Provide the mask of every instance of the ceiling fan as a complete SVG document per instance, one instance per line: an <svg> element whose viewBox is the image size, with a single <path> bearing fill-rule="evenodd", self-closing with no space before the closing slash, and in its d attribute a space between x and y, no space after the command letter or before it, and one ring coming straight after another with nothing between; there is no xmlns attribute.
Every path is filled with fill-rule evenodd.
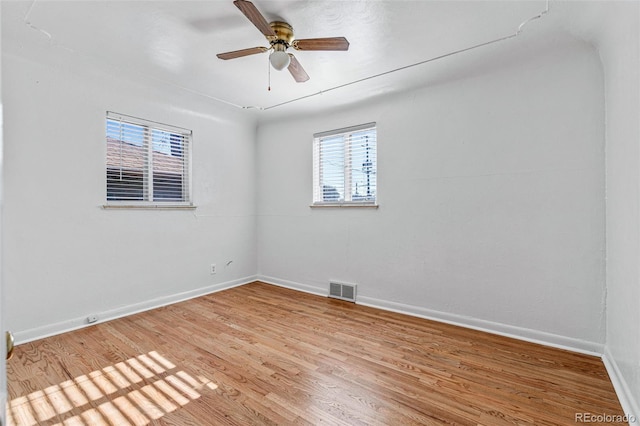
<svg viewBox="0 0 640 426"><path fill-rule="evenodd" d="M349 43L345 37L339 37L304 39L295 39L293 29L290 24L281 21L267 22L252 2L245 0L235 0L234 3L240 10L258 29L270 43L270 47L256 47L223 53L217 54L218 58L225 60L232 59L265 52L273 50L268 59L275 70L288 69L296 82L304 82L309 80L309 76L292 53L287 53L287 49L291 47L297 50L306 51L348 51Z"/></svg>

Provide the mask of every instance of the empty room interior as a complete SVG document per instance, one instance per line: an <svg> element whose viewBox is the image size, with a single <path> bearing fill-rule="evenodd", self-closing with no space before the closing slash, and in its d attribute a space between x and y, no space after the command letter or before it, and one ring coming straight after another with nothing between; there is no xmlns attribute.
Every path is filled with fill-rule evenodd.
<svg viewBox="0 0 640 426"><path fill-rule="evenodd" d="M2 183L0 329L13 333L1 344L13 356L0 365L1 424L27 425L406 424L639 424L640 402L640 1L315 1L28 1L1 1Z"/></svg>

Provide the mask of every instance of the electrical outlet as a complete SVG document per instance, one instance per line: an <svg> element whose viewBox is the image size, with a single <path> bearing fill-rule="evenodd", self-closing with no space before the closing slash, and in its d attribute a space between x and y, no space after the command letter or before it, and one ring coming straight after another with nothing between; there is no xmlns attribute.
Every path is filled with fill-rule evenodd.
<svg viewBox="0 0 640 426"><path fill-rule="evenodd" d="M216 274L216 264L211 264L210 269L210 274Z"/></svg>

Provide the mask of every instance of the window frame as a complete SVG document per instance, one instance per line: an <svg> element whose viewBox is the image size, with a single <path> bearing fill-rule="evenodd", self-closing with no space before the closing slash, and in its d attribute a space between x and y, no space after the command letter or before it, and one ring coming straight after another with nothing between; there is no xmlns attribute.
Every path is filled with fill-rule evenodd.
<svg viewBox="0 0 640 426"><path fill-rule="evenodd" d="M378 207L377 172L377 122L372 122L318 133L313 134L312 156L313 174L313 186L311 207ZM353 170L355 169L353 161L353 151L352 146L355 141L351 138L353 134L367 131L374 131L373 154L373 158L369 159L373 166L373 173L375 177L373 199L353 200L352 185ZM323 145L324 140L343 136L344 146L343 166L344 170L340 178L344 194L342 199L335 201L326 200L326 181L323 177L323 165L322 161Z"/></svg>
<svg viewBox="0 0 640 426"><path fill-rule="evenodd" d="M178 209L183 208L190 209L194 208L192 196L192 158L193 132L187 129L124 114L107 111L105 121L105 181L104 208L159 209ZM141 145L144 158L141 175L142 200L130 199L109 199L109 173L122 169L122 164L115 167L109 164L109 133L108 129L110 120L120 126L124 124L142 128ZM180 148L182 156L176 157L181 159L182 172L180 178L182 195L181 199L171 198L165 199L154 192L155 177L168 174L159 171L153 161L154 151L154 132L170 133L170 137L175 136L179 137L182 144ZM136 169L128 173L137 174ZM171 142L169 142L169 150L172 150Z"/></svg>

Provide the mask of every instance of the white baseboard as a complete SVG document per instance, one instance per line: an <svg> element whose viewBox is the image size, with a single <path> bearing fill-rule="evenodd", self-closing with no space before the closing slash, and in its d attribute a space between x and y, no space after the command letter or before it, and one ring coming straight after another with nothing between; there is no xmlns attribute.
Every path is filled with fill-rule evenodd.
<svg viewBox="0 0 640 426"><path fill-rule="evenodd" d="M359 296L357 303L364 305L445 323L494 334L543 345L600 357L603 353L604 345L597 343L568 337L542 331L495 322L430 309L372 298Z"/></svg>
<svg viewBox="0 0 640 426"><path fill-rule="evenodd" d="M637 426L640 419L640 409L638 403L635 399L615 360L608 347L605 347L604 353L602 357L603 361L613 385L624 412L630 420L629 425Z"/></svg>
<svg viewBox="0 0 640 426"><path fill-rule="evenodd" d="M316 295L323 296L328 296L328 288L322 288L290 281L272 277L258 275L257 280L265 283L300 291Z"/></svg>
<svg viewBox="0 0 640 426"><path fill-rule="evenodd" d="M160 297L146 301L125 306L97 313L99 320L94 323L88 324L85 316L74 318L59 322L13 333L17 345L47 337L79 329L104 322L149 310L198 297L231 288L243 285L257 280L257 276L251 276L243 278L175 294Z"/></svg>
<svg viewBox="0 0 640 426"><path fill-rule="evenodd" d="M603 354L604 344L577 339L546 332L463 316L429 309L417 306L387 301L359 295L356 302L357 304L427 319L495 334L544 345L599 357ZM322 296L328 296L328 283L326 288L258 275L258 280L267 283Z"/></svg>

